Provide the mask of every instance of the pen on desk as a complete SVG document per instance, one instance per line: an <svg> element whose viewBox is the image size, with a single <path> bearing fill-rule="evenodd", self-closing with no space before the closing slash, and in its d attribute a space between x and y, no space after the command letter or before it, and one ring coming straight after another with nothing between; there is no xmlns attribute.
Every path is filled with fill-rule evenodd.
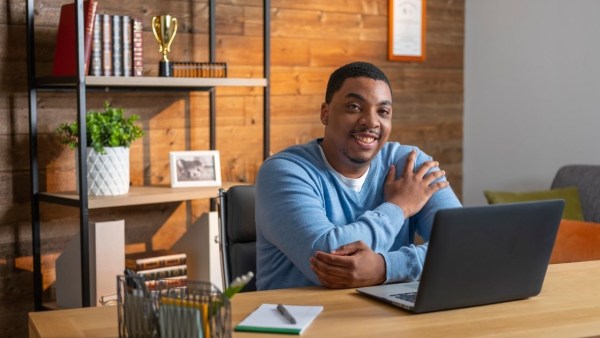
<svg viewBox="0 0 600 338"><path fill-rule="evenodd" d="M296 324L296 320L282 304L278 304L277 307L278 312L284 316L290 323L291 324Z"/></svg>

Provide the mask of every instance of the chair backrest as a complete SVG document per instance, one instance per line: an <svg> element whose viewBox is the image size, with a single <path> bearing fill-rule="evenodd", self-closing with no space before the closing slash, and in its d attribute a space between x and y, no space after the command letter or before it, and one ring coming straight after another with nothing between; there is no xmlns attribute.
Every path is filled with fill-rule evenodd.
<svg viewBox="0 0 600 338"><path fill-rule="evenodd" d="M560 168L555 176L551 188L557 188L573 186L577 187L579 192L584 216L584 220L592 222L600 222L600 165L568 165Z"/></svg>
<svg viewBox="0 0 600 338"><path fill-rule="evenodd" d="M219 208L221 248L221 258L223 274L223 282L225 289L237 277L245 274L250 271L256 273L256 240L255 217L255 187L252 185L241 185L231 187L226 191L220 188L219 195ZM257 290L254 277L244 288L242 291L252 291Z"/></svg>

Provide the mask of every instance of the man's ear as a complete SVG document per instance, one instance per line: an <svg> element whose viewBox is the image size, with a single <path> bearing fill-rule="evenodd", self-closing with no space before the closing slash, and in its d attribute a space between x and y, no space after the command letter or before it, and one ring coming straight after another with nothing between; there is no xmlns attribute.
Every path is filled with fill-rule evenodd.
<svg viewBox="0 0 600 338"><path fill-rule="evenodd" d="M329 111L328 104L326 103L322 103L321 107L321 111L320 118L323 125L327 125L328 123L329 115Z"/></svg>

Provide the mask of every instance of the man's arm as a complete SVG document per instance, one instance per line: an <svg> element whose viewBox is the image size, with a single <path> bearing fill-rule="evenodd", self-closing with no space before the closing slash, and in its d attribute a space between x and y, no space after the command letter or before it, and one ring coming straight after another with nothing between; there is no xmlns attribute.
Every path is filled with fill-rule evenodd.
<svg viewBox="0 0 600 338"><path fill-rule="evenodd" d="M397 235L405 220L402 210L391 203L385 203L361 215L351 224L335 225L327 216L325 201L336 198L328 195L332 189L324 186L329 183L321 178L322 173L313 173L290 160L272 159L264 163L257 180L256 219L260 234L271 244L277 247L308 278L318 285L319 281L311 270L309 259L317 251L329 252L343 245L361 239L370 246L384 250L391 248Z"/></svg>
<svg viewBox="0 0 600 338"><path fill-rule="evenodd" d="M419 279L424 263L428 242L421 245L412 244L400 247L398 250L386 252L382 251L378 253L374 251L368 246L361 242L353 242L329 253L323 252L317 252L311 259L311 267L317 276L322 285L333 288L343 288L367 286L385 283L404 281L415 281ZM425 241L429 241L433 216L437 210L446 208L461 207L460 203L450 188L446 188L436 193L424 207L421 211L412 217L410 222L415 224L417 233L421 235Z"/></svg>
<svg viewBox="0 0 600 338"><path fill-rule="evenodd" d="M336 288L365 286L388 282L417 280L422 270L427 249L427 243L420 245L406 245L394 251L381 251L379 255L369 248L357 243L351 243L348 247L354 247L356 251L344 250L335 250L331 253L319 252L311 259L311 267L323 285ZM391 188L396 194L391 195L408 216L414 216L410 219L411 227L428 242L435 212L440 209L456 207L460 207L460 203L446 181L442 171L437 168L438 162L426 161L413 173L417 155L414 150L408 157L404 171L396 180L392 180L395 173L395 168L391 167L386 182L386 188ZM369 280L363 276L373 274ZM382 264L376 257L381 256ZM386 196L386 201L391 199ZM387 190L386 195L391 191Z"/></svg>
<svg viewBox="0 0 600 338"><path fill-rule="evenodd" d="M428 242L421 245L410 244L393 251L377 253L363 243L355 242L344 246L330 253L318 252L311 259L311 267L317 276L322 285L333 288L344 288L365 286L404 281L415 281L419 279L424 263ZM448 196L444 204L447 208L459 207L460 203L448 187L442 191ZM429 241L430 229L424 222L418 222L423 229L417 230L425 240ZM426 219L430 219L428 210L438 210L427 205L422 212L428 216L416 215Z"/></svg>
<svg viewBox="0 0 600 338"><path fill-rule="evenodd" d="M363 241L358 241L343 246L329 254L318 252L310 259L312 271L314 271L322 285L331 288L343 288L365 286L380 284L384 283L386 279L386 266L384 258L380 255L376 253L367 245Z"/></svg>

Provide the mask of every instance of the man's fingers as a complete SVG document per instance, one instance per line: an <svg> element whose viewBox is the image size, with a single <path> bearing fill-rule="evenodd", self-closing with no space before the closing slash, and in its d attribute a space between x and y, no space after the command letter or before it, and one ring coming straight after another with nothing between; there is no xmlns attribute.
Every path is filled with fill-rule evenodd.
<svg viewBox="0 0 600 338"><path fill-rule="evenodd" d="M326 262L315 257L312 257L310 261L311 263L311 268L313 271L322 282L327 280L326 286L329 286L332 281L337 281L337 282L345 280L345 276L347 275L347 267L339 266L330 264Z"/></svg>
<svg viewBox="0 0 600 338"><path fill-rule="evenodd" d="M443 170L437 170L439 171L435 171L428 174L423 178L424 182L428 185L432 184L435 180L445 176L445 171Z"/></svg>
<svg viewBox="0 0 600 338"><path fill-rule="evenodd" d="M350 255L354 253L359 250L364 249L367 247L365 243L364 242L359 240L342 246L332 251L331 254L340 255Z"/></svg>
<svg viewBox="0 0 600 338"><path fill-rule="evenodd" d="M395 179L396 173L396 169L395 165L391 164L386 177L385 183L392 183Z"/></svg>
<svg viewBox="0 0 600 338"><path fill-rule="evenodd" d="M317 260L314 263L311 259L311 268L319 280L322 285L329 288L341 288L348 287L351 281L348 277L344 270L336 267L329 266L326 264Z"/></svg>
<svg viewBox="0 0 600 338"><path fill-rule="evenodd" d="M344 288L348 287L347 283L344 279L340 278L333 278L330 276L321 275L317 274L317 276L322 286L329 288L335 289Z"/></svg>
<svg viewBox="0 0 600 338"><path fill-rule="evenodd" d="M432 192L432 194L436 192L449 186L449 182L447 181L440 181L442 182L437 182L430 185L429 187Z"/></svg>
<svg viewBox="0 0 600 338"><path fill-rule="evenodd" d="M404 167L403 176L405 177L409 177L413 172L415 164L416 158L416 150L413 149L410 153L407 159L405 169Z"/></svg>
<svg viewBox="0 0 600 338"><path fill-rule="evenodd" d="M322 262L321 266L347 266L347 259L348 259L346 255L332 254L321 252L316 252L314 257L311 258L311 262L316 261L314 262L320 263Z"/></svg>
<svg viewBox="0 0 600 338"><path fill-rule="evenodd" d="M420 178L424 178L426 175L432 168L437 167L439 166L439 162L435 161L425 161L417 171L415 174L416 176Z"/></svg>

